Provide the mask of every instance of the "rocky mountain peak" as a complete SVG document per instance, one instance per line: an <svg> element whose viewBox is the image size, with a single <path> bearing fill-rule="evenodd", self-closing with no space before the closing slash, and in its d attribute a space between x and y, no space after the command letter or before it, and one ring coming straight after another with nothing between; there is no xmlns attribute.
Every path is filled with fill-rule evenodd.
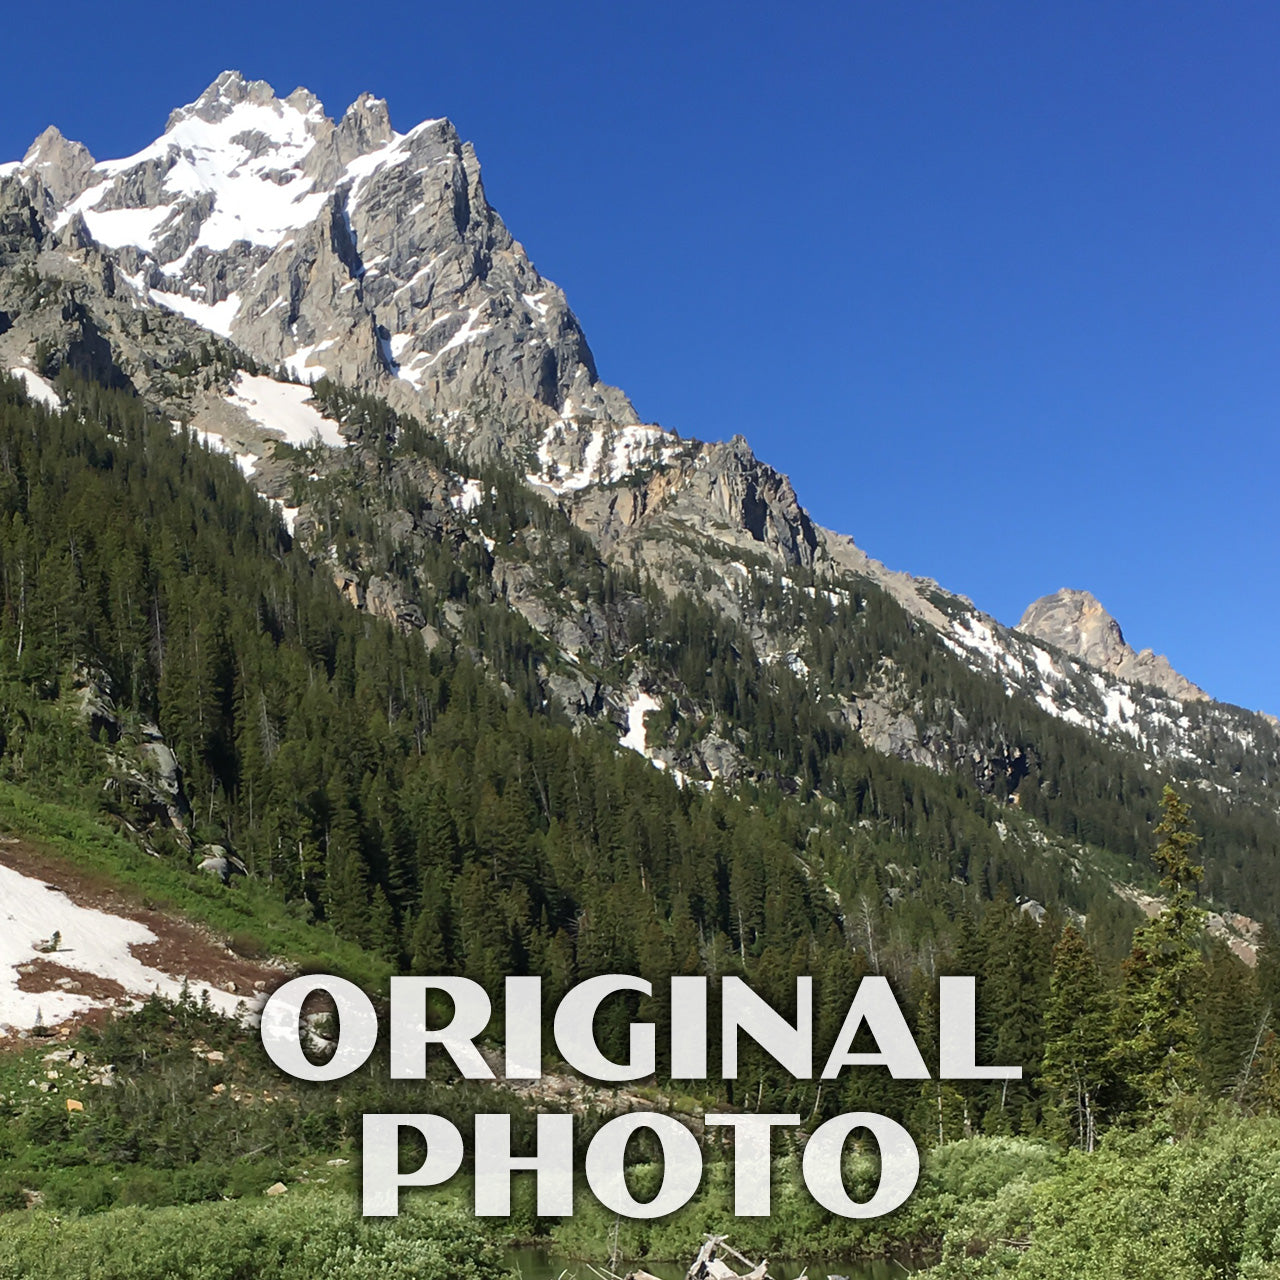
<svg viewBox="0 0 1280 1280"><path fill-rule="evenodd" d="M49 126L34 140L23 159L21 167L37 176L57 202L62 203L72 199L84 189L95 161L88 149L80 142L69 140L54 126Z"/></svg>
<svg viewBox="0 0 1280 1280"><path fill-rule="evenodd" d="M344 167L359 157L368 155L388 145L395 138L386 101L364 92L346 111L336 129L336 143L339 161Z"/></svg>
<svg viewBox="0 0 1280 1280"><path fill-rule="evenodd" d="M246 102L262 105L277 102L273 87L265 81L247 81L239 71L229 70L220 74L194 102L172 112L166 125L165 133L169 133L183 121L194 118L213 124L223 120L240 104Z"/></svg>
<svg viewBox="0 0 1280 1280"><path fill-rule="evenodd" d="M1204 700L1209 696L1174 669L1166 657L1147 649L1137 652L1126 641L1119 624L1090 592L1080 590L1063 589L1032 602L1023 615L1017 629L1055 646L1103 671L1121 678L1153 686L1183 700Z"/></svg>
<svg viewBox="0 0 1280 1280"><path fill-rule="evenodd" d="M560 289L542 278L486 198L475 153L446 119L430 119L401 134L393 129L386 101L363 93L335 123L315 96L301 87L281 100L270 85L227 70L193 102L171 114L165 133L133 156L95 164L88 152L53 132L44 135L31 162L0 166L0 176L38 177L49 197L42 210L58 243L69 226L108 261L114 288L130 290L141 304L165 307L230 340L263 363L286 366L304 382L327 376L382 394L399 409L448 418L452 436L466 448L485 426L507 449L535 450L569 401L593 407L601 421L628 424L638 421L624 394L599 382L590 348Z"/></svg>

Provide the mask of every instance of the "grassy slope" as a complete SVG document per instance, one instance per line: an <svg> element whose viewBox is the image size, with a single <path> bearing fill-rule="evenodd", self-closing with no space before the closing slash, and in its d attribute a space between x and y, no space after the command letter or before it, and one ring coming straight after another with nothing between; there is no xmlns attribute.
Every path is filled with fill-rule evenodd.
<svg viewBox="0 0 1280 1280"><path fill-rule="evenodd" d="M226 888L213 879L147 854L91 815L62 803L44 800L11 783L0 781L0 831L39 843L49 851L104 876L147 905L179 915L215 933L236 938L238 944L303 970L340 973L373 993L385 991L392 966L389 961L336 936L328 926L307 922L262 883L241 879Z"/></svg>

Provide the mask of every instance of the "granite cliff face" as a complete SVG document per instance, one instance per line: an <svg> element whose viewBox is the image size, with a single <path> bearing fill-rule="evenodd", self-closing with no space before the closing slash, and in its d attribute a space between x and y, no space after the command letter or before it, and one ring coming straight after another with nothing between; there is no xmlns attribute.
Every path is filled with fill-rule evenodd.
<svg viewBox="0 0 1280 1280"><path fill-rule="evenodd" d="M548 588L563 549L532 533L520 546L488 519L486 468L500 468L569 518L607 566L638 575L670 598L686 592L744 630L754 662L812 685L815 707L873 748L942 770L965 770L989 788L1015 787L1035 746L992 715L953 707L906 662L887 654L850 684L820 639L835 610L856 615L878 591L903 612L903 628L1014 706L1029 706L1164 768L1197 762L1231 793L1280 764L1280 739L1267 719L1217 704L1150 651L1135 654L1099 603L1085 593L1061 592L1031 606L1018 629L1005 628L961 596L874 562L849 538L814 524L786 477L755 456L744 438L709 444L640 420L625 393L600 381L587 340L560 289L541 275L487 200L474 150L445 119L396 132L384 102L364 94L336 121L302 88L280 99L268 85L227 71L193 103L174 112L159 139L129 158L97 163L85 147L48 128L20 161L0 166L0 368L57 399L47 381L62 367L134 389L163 418L232 456L350 601L436 643L466 643L470 608L508 608L551 648L538 671L545 693L582 720L611 720L658 762L706 778L749 772L748 748L714 706L695 706L672 669L627 658L628 604L569 597ZM353 416L311 401L307 384L323 379L415 417L464 460L453 469L418 457L375 485L385 447ZM482 566L487 599L432 601L436 587L411 571L441 549ZM357 493L378 533L361 548L335 546L333 492ZM631 720L662 696L702 727L648 745ZM386 565L411 566L396 579Z"/></svg>
<svg viewBox="0 0 1280 1280"><path fill-rule="evenodd" d="M305 89L278 99L269 85L227 71L193 103L172 113L163 136L132 157L101 163L52 128L40 136L21 163L0 169L33 189L37 210L55 235L75 237L111 253L120 286L139 303L166 307L231 340L260 362L287 367L305 382L328 375L350 385L375 385L403 407L459 417L455 431L478 430L480 401L485 425L503 424L493 440L538 439L555 423L584 413L626 425L637 419L625 395L598 382L590 349L559 288L542 278L486 200L475 153L447 120L425 121L404 135L393 130L385 103L364 94L336 123Z"/></svg>
<svg viewBox="0 0 1280 1280"><path fill-rule="evenodd" d="M1125 640L1119 624L1088 591L1062 589L1032 603L1023 614L1017 629L1051 644L1096 668L1125 680L1153 686L1176 698L1194 701L1207 699L1208 695L1172 668L1167 658L1148 649L1136 652Z"/></svg>
<svg viewBox="0 0 1280 1280"><path fill-rule="evenodd" d="M790 561L812 562L815 538L786 480L757 461L741 439L728 446L698 446L656 426L642 425L624 393L599 381L587 340L559 288L541 276L486 199L475 153L447 120L426 121L402 135L392 128L385 102L364 94L336 123L305 89L278 99L269 85L227 71L193 103L172 113L163 136L134 156L102 163L50 127L19 163L0 166L0 236L9 224L31 263L43 251L53 272L114 316L100 322L131 381L149 391L151 352L129 332L128 313L146 307L186 318L267 366L311 383L323 377L374 392L394 407L422 416L479 462L499 457L527 469L529 482L571 502L583 489L617 485L670 463L752 540L778 547ZM199 430L222 437L234 428L219 397L198 399L169 409ZM7 343L13 362L51 334L46 318L28 317L30 328ZM592 503L575 504L590 524ZM648 512L649 494L629 521Z"/></svg>

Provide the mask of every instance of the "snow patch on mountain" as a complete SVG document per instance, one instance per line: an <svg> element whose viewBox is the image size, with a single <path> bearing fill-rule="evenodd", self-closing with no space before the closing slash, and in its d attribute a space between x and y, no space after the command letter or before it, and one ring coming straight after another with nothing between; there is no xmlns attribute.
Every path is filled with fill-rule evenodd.
<svg viewBox="0 0 1280 1280"><path fill-rule="evenodd" d="M125 990L135 1005L155 992L173 1000L180 996L184 979L147 965L135 957L132 947L157 942L156 934L140 922L76 904L63 892L9 867L0 865L0 1033L55 1025L90 1009L109 1006L109 1000L63 989L28 991L20 990L21 968L43 959L71 971L110 980ZM240 996L192 981L190 991L198 1000L207 992L211 1004L222 1013L233 1016L242 1002ZM54 933L59 934L57 952L50 950Z"/></svg>
<svg viewBox="0 0 1280 1280"><path fill-rule="evenodd" d="M240 241L274 247L288 231L303 228L315 219L328 195L305 176L301 165L316 142L315 131L324 118L315 108L305 114L288 102L261 103L245 101L233 105L220 119L211 121L193 113L176 120L161 137L133 156L97 164L91 172L91 186L62 212L58 222L63 225L80 212L94 239L115 249L132 244L154 256L162 230L181 205L193 199L212 197L210 210L203 220L194 246L218 252ZM144 164L164 172L159 195L168 201L151 207L118 203L132 198L122 178Z"/></svg>
<svg viewBox="0 0 1280 1280"><path fill-rule="evenodd" d="M712 783L692 779L682 770L673 766L650 750L647 743L646 715L661 708L661 702L650 693L637 690L628 705L626 713L627 729L619 740L619 745L638 753L659 771L668 772L681 789L696 785L704 789L710 789Z"/></svg>
<svg viewBox="0 0 1280 1280"><path fill-rule="evenodd" d="M175 433L181 434L185 430L191 429L198 443L211 452L220 454L232 458L244 476L249 479L254 473L260 457L252 453L239 453L223 436L211 431L194 427L190 428L181 422L175 420L170 423Z"/></svg>
<svg viewBox="0 0 1280 1280"><path fill-rule="evenodd" d="M481 305L468 310L466 319L463 324L434 354L420 353L413 363L420 359L425 361L424 367L431 367L446 353L490 331L491 326L478 324L478 319L484 307Z"/></svg>
<svg viewBox="0 0 1280 1280"><path fill-rule="evenodd" d="M287 505L283 500L271 497L267 499L277 509L290 536L294 536L296 520L301 508Z"/></svg>
<svg viewBox="0 0 1280 1280"><path fill-rule="evenodd" d="M672 433L651 425L602 425L586 428L575 419L573 404L568 401L558 421L545 430L537 448L538 470L527 475L528 482L560 495L577 491L595 484L610 484L622 482L645 468L666 465L678 458L683 450L683 442ZM577 466L571 465L576 456Z"/></svg>
<svg viewBox="0 0 1280 1280"><path fill-rule="evenodd" d="M334 346L334 340L326 340L317 343L301 346L291 355L284 358L283 363L289 373L304 383L314 382L326 376L328 371L325 366L315 359L316 356Z"/></svg>
<svg viewBox="0 0 1280 1280"><path fill-rule="evenodd" d="M645 722L645 715L661 708L661 703L649 693L638 690L627 708L627 731L620 739L620 745L636 752L665 769L665 762L656 762L648 749Z"/></svg>
<svg viewBox="0 0 1280 1280"><path fill-rule="evenodd" d="M21 381L28 397L32 400L54 411L61 411L62 403L58 394L49 382L31 370L20 367L9 369L9 375Z"/></svg>
<svg viewBox="0 0 1280 1280"><path fill-rule="evenodd" d="M484 490L481 481L474 479L457 477L458 481L461 487L460 492L451 495L449 501L460 514L468 514L484 501Z"/></svg>
<svg viewBox="0 0 1280 1280"><path fill-rule="evenodd" d="M388 366L396 376L408 382L416 389L420 389L424 374L449 352L463 346L491 331L492 326L477 323L484 308L483 304L466 310L466 318L456 332L436 350L418 350L402 363L401 357L417 339L410 333L397 333L388 340L383 340L383 353ZM460 312L438 318L429 326L427 332L449 320ZM413 284L412 280L396 292L402 292ZM430 269L430 265L415 276L414 280Z"/></svg>
<svg viewBox="0 0 1280 1280"><path fill-rule="evenodd" d="M228 402L243 410L256 423L268 431L279 433L289 444L305 448L318 442L333 448L345 448L347 443L336 423L322 416L311 400L312 392L310 387L278 382L268 377L241 373L237 377L232 392L226 397Z"/></svg>
<svg viewBox="0 0 1280 1280"><path fill-rule="evenodd" d="M240 299L238 294L232 293L218 303L209 304L182 294L150 289L147 294L148 300L185 316L204 328L225 338L230 338L232 324L239 311Z"/></svg>
<svg viewBox="0 0 1280 1280"><path fill-rule="evenodd" d="M1221 755L1224 743L1236 744L1246 753L1259 750L1257 736L1248 722L1248 713L1198 697L1183 699L1165 690L1121 677L1019 630L1006 629L984 615L968 614L950 620L949 628L940 634L943 644L971 667L1001 679L1007 694L1027 696L1051 716L1100 736L1135 746L1154 760L1201 761ZM1190 709L1201 703L1207 710L1193 716Z"/></svg>

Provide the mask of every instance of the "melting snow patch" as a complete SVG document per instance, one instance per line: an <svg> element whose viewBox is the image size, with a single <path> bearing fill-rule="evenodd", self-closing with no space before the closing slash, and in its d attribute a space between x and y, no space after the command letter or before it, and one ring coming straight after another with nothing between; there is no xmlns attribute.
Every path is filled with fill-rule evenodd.
<svg viewBox="0 0 1280 1280"><path fill-rule="evenodd" d="M232 457L244 476L248 478L254 474L259 457L252 453L239 454L221 435L200 429L192 429L197 442L211 452ZM171 419L171 427L176 434L180 434L187 429L181 421Z"/></svg>
<svg viewBox="0 0 1280 1280"><path fill-rule="evenodd" d="M240 301L238 294L233 293L219 303L208 304L181 294L165 292L153 289L148 294L149 300L185 316L204 328L223 337L230 337L232 323L239 311Z"/></svg>
<svg viewBox="0 0 1280 1280"><path fill-rule="evenodd" d="M476 324L484 303L469 310L466 321L459 329L427 362L428 367L433 364L448 351L455 349L488 332L491 326Z"/></svg>
<svg viewBox="0 0 1280 1280"><path fill-rule="evenodd" d="M51 1026L86 1010L110 1005L109 1000L63 990L28 992L18 989L18 967L42 959L41 946L56 932L60 935L59 950L50 957L53 963L70 970L104 978L119 984L131 997L146 998L154 992L175 1000L181 993L182 979L148 966L134 956L130 947L159 941L153 932L140 922L77 905L62 892L0 864L0 1030L29 1030L41 1023ZM242 1000L233 994L192 981L189 989L198 1000L206 990L213 1007L233 1016Z"/></svg>
<svg viewBox="0 0 1280 1280"><path fill-rule="evenodd" d="M269 431L277 432L292 445L305 446L320 442L332 448L343 448L347 443L334 422L323 417L311 401L312 393L310 387L278 382L264 376L252 376L242 373L237 378L233 391L227 398L228 402L245 411L252 420Z"/></svg>
<svg viewBox="0 0 1280 1280"><path fill-rule="evenodd" d="M81 211L95 239L114 248L131 243L153 253L160 227L180 202L212 193L212 208L200 227L197 245L214 251L225 250L238 240L275 246L287 231L308 225L320 212L328 195L302 174L301 163L316 142L305 115L286 104L239 103L214 123L192 114L177 121L164 135L135 156L96 165L92 175L99 180L65 210L59 224ZM95 208L116 185L113 180L147 161L169 163L160 196L166 202L155 208L99 211ZM255 156L254 135L265 135L272 145Z"/></svg>
<svg viewBox="0 0 1280 1280"><path fill-rule="evenodd" d="M484 495L480 480L460 478L461 492L450 496L449 501L460 513L466 514L470 512L482 502Z"/></svg>
<svg viewBox="0 0 1280 1280"><path fill-rule="evenodd" d="M1093 727L1092 722L1074 707L1065 707L1060 704L1052 697L1043 692L1036 695L1035 700L1040 707L1050 714L1068 723L1087 728Z"/></svg>
<svg viewBox="0 0 1280 1280"><path fill-rule="evenodd" d="M37 374L30 370L18 367L9 370L9 374L23 383L27 396L33 401L41 404L55 411L61 410L62 406L61 400L51 384Z"/></svg>
<svg viewBox="0 0 1280 1280"><path fill-rule="evenodd" d="M667 464L680 454L681 444L672 434L654 426L631 425L609 429L594 426L587 435L577 470L566 473L565 465L556 459L554 451L571 446L584 432L573 416L572 402L566 401L561 419L548 428L538 446L539 472L527 474L528 481L559 494L580 490L594 483L618 483L644 467Z"/></svg>
<svg viewBox="0 0 1280 1280"><path fill-rule="evenodd" d="M312 356L334 345L332 339L321 343L300 347L292 355L285 357L282 363L291 374L305 383L313 382L327 375L327 368L323 365L312 362Z"/></svg>
<svg viewBox="0 0 1280 1280"><path fill-rule="evenodd" d="M174 210L169 204L154 208L127 208L98 212L89 207L83 209L84 220L93 238L101 244L116 248L131 245L150 251L153 247L160 228ZM102 199L103 188L95 188L98 199ZM67 219L65 214L59 221L59 225Z"/></svg>
<svg viewBox="0 0 1280 1280"><path fill-rule="evenodd" d="M665 768L665 762L654 761L647 747L646 732L644 720L645 715L660 708L661 703L647 692L639 692L628 706L627 715L627 731L620 740L620 745L637 752L660 767Z"/></svg>
<svg viewBox="0 0 1280 1280"><path fill-rule="evenodd" d="M563 467L551 457L550 447L558 428L552 428L544 438L538 449L538 456L542 469L542 475L532 475L528 477L532 482L544 485L557 494L579 490L588 486L597 477L604 444L603 433L598 429L592 432L583 452L581 465L577 471L560 477Z"/></svg>
<svg viewBox="0 0 1280 1280"><path fill-rule="evenodd" d="M1128 687L1121 685L1109 685L1102 676L1096 674L1091 677L1101 696L1106 709L1105 714L1105 722L1110 726L1119 728L1136 739L1139 735L1138 727L1134 722L1137 711L1136 705L1128 693Z"/></svg>
<svg viewBox="0 0 1280 1280"><path fill-rule="evenodd" d="M616 430L609 442L608 464L604 477L607 482L616 483L644 466L667 462L679 452L679 445L672 443L672 436L658 427L629 425Z"/></svg>
<svg viewBox="0 0 1280 1280"><path fill-rule="evenodd" d="M283 500L265 495L259 495L267 498L279 511L287 530L292 538L295 531L295 522L301 508L286 505Z"/></svg>

